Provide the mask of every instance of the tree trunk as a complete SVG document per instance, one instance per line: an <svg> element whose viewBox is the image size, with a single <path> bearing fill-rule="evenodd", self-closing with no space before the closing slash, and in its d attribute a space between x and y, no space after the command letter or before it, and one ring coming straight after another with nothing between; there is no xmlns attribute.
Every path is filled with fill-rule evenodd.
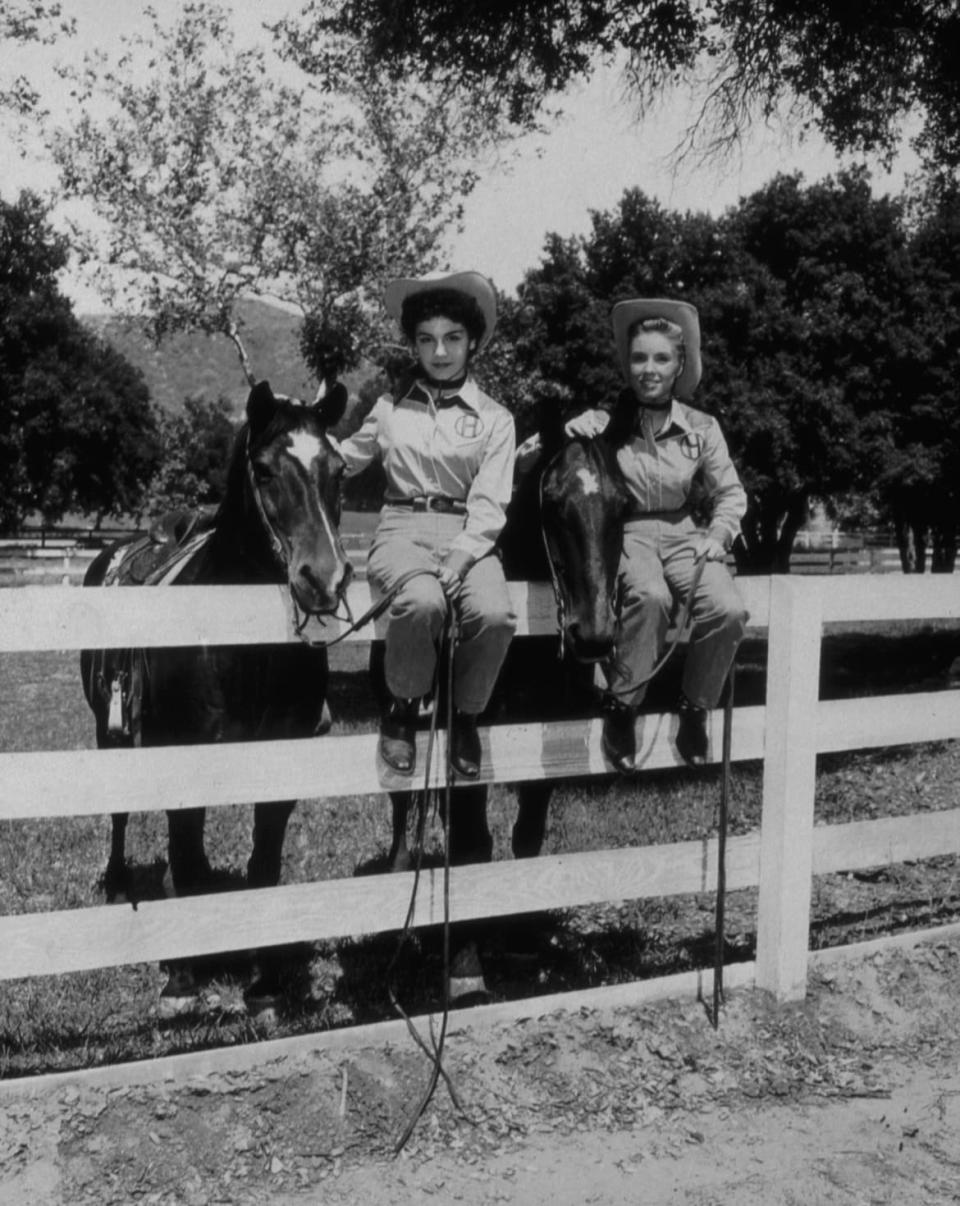
<svg viewBox="0 0 960 1206"><path fill-rule="evenodd" d="M786 574L790 572L790 558L797 533L807 518L808 510L808 499L806 495L799 495L765 505L754 498L742 524L743 540L736 543L734 550L738 573L744 575Z"/></svg>

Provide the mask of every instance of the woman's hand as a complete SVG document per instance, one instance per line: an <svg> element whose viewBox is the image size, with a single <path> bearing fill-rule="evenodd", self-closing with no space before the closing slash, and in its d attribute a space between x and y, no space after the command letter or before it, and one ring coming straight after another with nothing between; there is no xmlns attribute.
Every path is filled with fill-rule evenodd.
<svg viewBox="0 0 960 1206"><path fill-rule="evenodd" d="M695 560L704 559L708 561L723 561L726 557L726 551L721 542L709 535L704 535L696 547L695 552Z"/></svg>
<svg viewBox="0 0 960 1206"><path fill-rule="evenodd" d="M451 567L443 564L437 571L437 576L445 597L449 601L454 601L459 595L463 585L462 577Z"/></svg>
<svg viewBox="0 0 960 1206"><path fill-rule="evenodd" d="M591 409L585 411L569 420L565 425L564 430L568 437L574 437L593 438L603 432L608 425L610 416L606 411L598 409Z"/></svg>

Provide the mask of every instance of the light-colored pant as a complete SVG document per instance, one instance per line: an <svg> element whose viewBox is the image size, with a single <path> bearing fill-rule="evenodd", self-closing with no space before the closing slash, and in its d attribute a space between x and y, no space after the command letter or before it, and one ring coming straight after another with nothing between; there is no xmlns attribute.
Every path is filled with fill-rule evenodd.
<svg viewBox="0 0 960 1206"><path fill-rule="evenodd" d="M454 661L454 706L466 713L477 715L486 707L517 624L499 558L490 554L474 564L465 575L462 589L455 603L460 633ZM429 694L433 686L437 655L448 604L436 576L425 574L411 578L389 606L385 648L385 676L388 689L395 698L410 699ZM463 525L462 515L414 512L386 505L383 510L368 559L367 574L374 597L384 597L404 574L415 568L435 570Z"/></svg>
<svg viewBox="0 0 960 1206"><path fill-rule="evenodd" d="M621 608L616 656L607 668L608 685L622 702L635 707L644 699L647 679L663 650L674 606L686 602L695 574L695 549L702 534L686 511L637 516L625 522L619 577ZM681 687L691 704L714 709L745 629L747 614L731 575L720 561L707 561L693 599L691 632Z"/></svg>

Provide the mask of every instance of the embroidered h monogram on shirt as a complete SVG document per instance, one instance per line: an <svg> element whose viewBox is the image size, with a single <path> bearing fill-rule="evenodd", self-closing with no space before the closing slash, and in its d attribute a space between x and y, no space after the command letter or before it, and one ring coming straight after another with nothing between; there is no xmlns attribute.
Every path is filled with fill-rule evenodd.
<svg viewBox="0 0 960 1206"><path fill-rule="evenodd" d="M484 425L479 415L469 412L460 415L457 419L455 425L455 430L462 440L476 440L484 430Z"/></svg>

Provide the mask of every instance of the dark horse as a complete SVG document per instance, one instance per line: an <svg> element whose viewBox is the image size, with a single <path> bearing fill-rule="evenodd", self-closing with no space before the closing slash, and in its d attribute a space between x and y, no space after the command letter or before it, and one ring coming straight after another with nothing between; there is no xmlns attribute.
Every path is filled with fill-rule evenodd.
<svg viewBox="0 0 960 1206"><path fill-rule="evenodd" d="M630 407L616 407L604 435L591 440L565 438L559 407L541 407L539 450L518 457L513 494L499 548L508 580L551 581L557 603L561 657L551 656L545 675L541 658L535 676L557 701L565 698L571 684L581 697L592 698L592 667L613 653L617 626L617 580L623 525L629 503L628 491L616 463L616 450L629 437ZM487 821L487 785L456 786L451 802L450 855L452 864L489 861L492 856L492 840ZM545 779L517 784L518 812L511 836L512 853L519 859L540 854L553 784ZM451 999L484 991L477 953L469 941L454 956L450 987ZM393 838L389 858L392 869L404 869L411 863L405 834L412 793L392 792ZM510 650L490 712L493 719L511 688L514 664L523 662L525 651L516 643ZM529 678L524 666L515 677Z"/></svg>
<svg viewBox="0 0 960 1206"><path fill-rule="evenodd" d="M316 406L276 397L263 381L252 388L229 466L225 495L212 522L198 523L196 516L182 517L179 524L108 547L93 561L84 579L84 586L157 584L188 585L280 584L289 586L296 614L331 614L339 606L352 572L338 532L340 479L345 465L325 433L342 416L347 392L337 383ZM328 728L326 650L302 645L86 650L81 656L84 691L95 716L98 747L149 746L308 737ZM204 847L204 808L168 811L169 870L176 895L196 894L210 888L213 878ZM279 882L283 838L295 800L256 804L252 850L247 867L248 887L274 886ZM110 900L131 889L124 851L127 814L115 814L106 885ZM190 994L189 975L181 968L166 992L171 997Z"/></svg>

